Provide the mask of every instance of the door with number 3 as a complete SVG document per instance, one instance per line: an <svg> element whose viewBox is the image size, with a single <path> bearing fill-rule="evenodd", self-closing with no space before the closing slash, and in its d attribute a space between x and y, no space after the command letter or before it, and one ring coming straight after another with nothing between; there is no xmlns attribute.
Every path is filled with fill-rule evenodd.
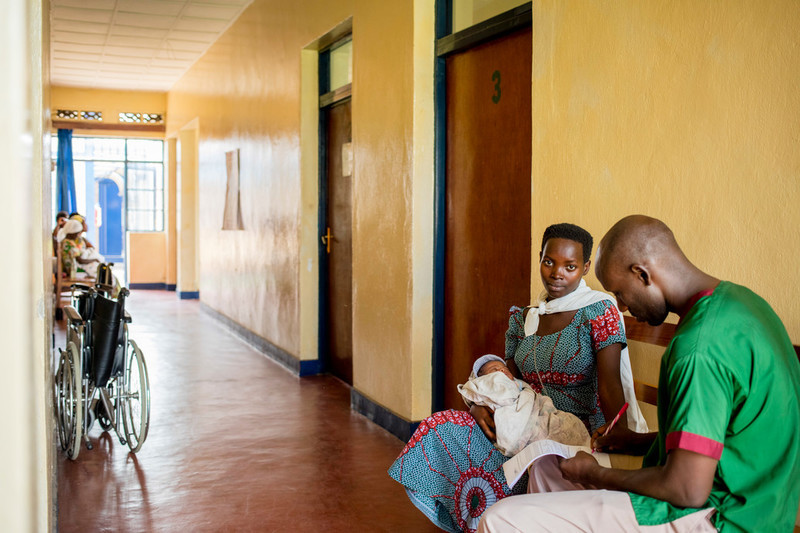
<svg viewBox="0 0 800 533"><path fill-rule="evenodd" d="M529 305L530 297L531 253L531 29L527 28L447 57L446 74L447 108L445 269L444 294L444 407L464 409L456 385L467 380L474 359L485 353L503 354L509 307L513 305Z"/></svg>

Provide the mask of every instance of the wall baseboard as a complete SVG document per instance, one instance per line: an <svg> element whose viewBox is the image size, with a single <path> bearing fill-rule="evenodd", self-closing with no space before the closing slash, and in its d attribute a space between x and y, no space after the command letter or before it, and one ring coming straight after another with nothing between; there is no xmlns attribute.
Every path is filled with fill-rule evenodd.
<svg viewBox="0 0 800 533"><path fill-rule="evenodd" d="M314 375L318 375L324 373L324 369L322 363L317 358L312 360L300 360L299 372L299 376L301 377Z"/></svg>
<svg viewBox="0 0 800 533"><path fill-rule="evenodd" d="M167 290L167 283L129 283L128 288L132 290Z"/></svg>
<svg viewBox="0 0 800 533"><path fill-rule="evenodd" d="M408 441L420 422L410 422L392 412L368 398L354 388L351 388L351 409L363 415L373 422L382 427L403 441Z"/></svg>
<svg viewBox="0 0 800 533"><path fill-rule="evenodd" d="M177 285L175 284L166 284L166 290L169 291L176 291Z"/></svg>
<svg viewBox="0 0 800 533"><path fill-rule="evenodd" d="M179 299L183 300L192 299L199 299L199 291L177 291L177 293L179 297Z"/></svg>
<svg viewBox="0 0 800 533"><path fill-rule="evenodd" d="M294 374L301 377L322 373L322 366L319 360L300 360L284 350L221 313L200 301L200 308L205 312L221 322L235 334L261 353L279 364Z"/></svg>

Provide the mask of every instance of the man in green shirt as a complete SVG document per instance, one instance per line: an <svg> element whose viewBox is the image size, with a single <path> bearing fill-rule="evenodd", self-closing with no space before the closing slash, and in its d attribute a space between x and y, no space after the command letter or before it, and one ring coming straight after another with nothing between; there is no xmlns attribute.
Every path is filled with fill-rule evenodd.
<svg viewBox="0 0 800 533"><path fill-rule="evenodd" d="M596 273L600 282L638 319L657 326L673 311L681 318L675 335L662 358L658 404L659 433L596 438L597 448L630 453L650 447L640 470L603 469L588 453L561 462L561 472L566 480L609 490L537 494L506 498L487 511L478 531L604 531L611 529L659 531L732 531L759 532L792 530L800 498L800 447L796 442L800 426L800 365L783 324L768 304L748 288L719 280L699 270L685 257L668 227L656 219L637 215L620 220L605 236L597 250Z"/></svg>

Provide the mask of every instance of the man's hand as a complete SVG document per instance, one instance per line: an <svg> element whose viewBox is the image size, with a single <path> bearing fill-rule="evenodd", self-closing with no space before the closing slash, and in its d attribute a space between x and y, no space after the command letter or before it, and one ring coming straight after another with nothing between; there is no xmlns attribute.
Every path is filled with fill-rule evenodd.
<svg viewBox="0 0 800 533"><path fill-rule="evenodd" d="M600 467L591 455L580 451L574 458L562 461L560 467L564 478L570 481L603 489L633 492L668 502L678 507L697 507L706 506L712 488L718 461L710 456L678 448L669 452L665 465L632 470Z"/></svg>
<svg viewBox="0 0 800 533"><path fill-rule="evenodd" d="M657 436L657 433L649 433L645 434L633 432L624 426L617 424L608 435L604 436L608 423L598 428L592 435L591 446L594 450L610 453L619 453L633 455L644 455L648 450Z"/></svg>
<svg viewBox="0 0 800 533"><path fill-rule="evenodd" d="M470 413L476 421L481 429L488 439L492 442L496 442L496 430L493 418L494 411L488 407L475 404L473 404L470 409Z"/></svg>
<svg viewBox="0 0 800 533"><path fill-rule="evenodd" d="M601 468L595 458L591 455L580 450L573 458L567 459L560 462L561 471L565 479L576 483L587 484L592 484L592 474L599 468Z"/></svg>

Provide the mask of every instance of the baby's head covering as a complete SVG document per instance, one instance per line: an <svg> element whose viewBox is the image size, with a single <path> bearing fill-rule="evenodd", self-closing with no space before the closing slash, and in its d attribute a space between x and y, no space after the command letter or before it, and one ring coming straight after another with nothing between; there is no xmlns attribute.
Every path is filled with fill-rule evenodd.
<svg viewBox="0 0 800 533"><path fill-rule="evenodd" d="M59 231L57 235L57 241L62 242L66 237L68 235L81 232L83 229L82 223L73 219L71 219L66 221L64 225Z"/></svg>
<svg viewBox="0 0 800 533"><path fill-rule="evenodd" d="M487 354L478 358L473 365L473 374L477 377L480 369L483 365L490 361L495 360L499 361L505 364L505 360L496 355L492 354Z"/></svg>

